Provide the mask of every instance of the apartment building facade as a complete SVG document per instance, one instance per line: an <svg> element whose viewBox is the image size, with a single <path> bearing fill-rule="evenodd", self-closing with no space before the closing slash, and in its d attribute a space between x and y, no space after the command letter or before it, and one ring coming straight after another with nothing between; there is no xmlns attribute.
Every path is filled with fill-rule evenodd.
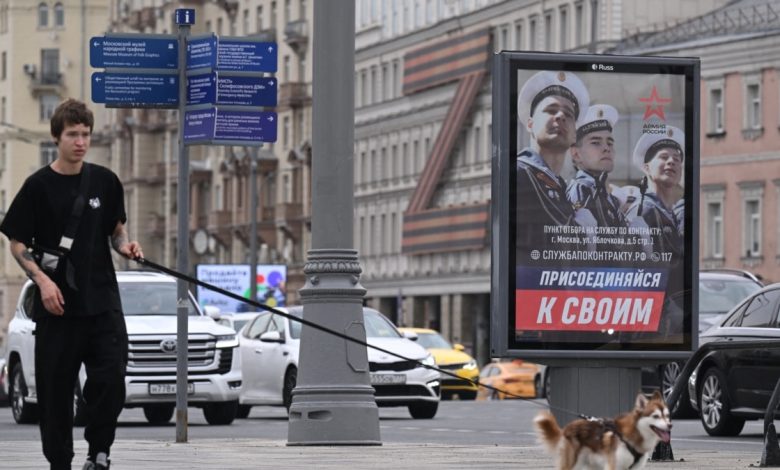
<svg viewBox="0 0 780 470"><path fill-rule="evenodd" d="M742 0L680 25L636 41L628 40L617 50L633 53L701 57L701 125L700 264L702 268L739 268L759 274L768 282L780 280L780 179L777 169L780 159L780 30L780 1Z"/></svg>
<svg viewBox="0 0 780 470"><path fill-rule="evenodd" d="M109 0L60 0L56 1L0 0L0 217L2 217L27 176L56 158L56 147L50 135L49 119L57 105L66 98L72 97L89 102L91 70L89 66L89 37L103 33L108 20ZM26 278L9 252L8 240L0 235L0 345L3 345L7 325L14 312L18 295ZM96 120L90 155L91 161L111 167L117 163L110 150L110 130L105 111L94 106Z"/></svg>

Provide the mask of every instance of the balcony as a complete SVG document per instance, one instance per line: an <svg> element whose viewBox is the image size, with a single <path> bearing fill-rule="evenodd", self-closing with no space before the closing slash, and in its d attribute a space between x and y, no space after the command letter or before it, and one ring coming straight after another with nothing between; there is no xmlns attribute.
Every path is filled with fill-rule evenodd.
<svg viewBox="0 0 780 470"><path fill-rule="evenodd" d="M257 32L249 36L253 39L256 39L261 42L276 42L276 38L277 36L275 28L269 28Z"/></svg>
<svg viewBox="0 0 780 470"><path fill-rule="evenodd" d="M278 108L294 108L303 106L311 102L311 98L308 94L308 90L307 83L303 82L288 82L279 84L279 91Z"/></svg>
<svg viewBox="0 0 780 470"><path fill-rule="evenodd" d="M32 74L29 86L31 91L34 95L43 93L54 94L61 94L64 87L62 74L57 71L43 71L39 76L33 75Z"/></svg>
<svg viewBox="0 0 780 470"><path fill-rule="evenodd" d="M287 23L284 30L285 36L285 41L296 53L301 54L306 50L308 43L308 22L303 19L299 20L293 21Z"/></svg>

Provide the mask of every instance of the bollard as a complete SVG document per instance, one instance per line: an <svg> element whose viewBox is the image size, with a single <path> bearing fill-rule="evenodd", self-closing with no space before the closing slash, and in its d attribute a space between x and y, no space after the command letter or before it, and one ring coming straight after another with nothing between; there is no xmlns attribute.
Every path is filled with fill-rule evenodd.
<svg viewBox="0 0 780 470"><path fill-rule="evenodd" d="M656 446L650 459L652 461L675 461L672 448L671 443L659 442Z"/></svg>
<svg viewBox="0 0 780 470"><path fill-rule="evenodd" d="M780 445L779 445L774 423L770 423L764 435L764 447L760 463L760 467L780 467Z"/></svg>

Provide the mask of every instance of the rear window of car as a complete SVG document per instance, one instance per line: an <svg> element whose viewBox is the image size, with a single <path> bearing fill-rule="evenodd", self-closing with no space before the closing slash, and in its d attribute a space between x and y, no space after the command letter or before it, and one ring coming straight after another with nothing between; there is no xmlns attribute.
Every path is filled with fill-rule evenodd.
<svg viewBox="0 0 780 470"><path fill-rule="evenodd" d="M700 280L699 285L699 310L701 314L722 313L730 310L749 295L761 288L759 284L750 280L744 279L724 280L718 279L716 280Z"/></svg>
<svg viewBox="0 0 780 470"><path fill-rule="evenodd" d="M173 316L177 315L177 284L172 282L119 282L119 288L122 307L125 315L154 315ZM188 316L199 316L198 312L191 299L188 305Z"/></svg>

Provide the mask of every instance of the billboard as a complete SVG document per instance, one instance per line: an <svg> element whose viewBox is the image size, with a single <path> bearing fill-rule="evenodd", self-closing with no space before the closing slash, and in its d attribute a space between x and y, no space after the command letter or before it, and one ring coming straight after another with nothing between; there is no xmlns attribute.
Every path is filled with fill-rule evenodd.
<svg viewBox="0 0 780 470"><path fill-rule="evenodd" d="M197 266L197 279L248 299L250 298L250 265L240 264L235 265L213 264L214 265L204 264ZM286 265L257 265L256 275L257 289L257 301L271 307L281 307L286 306L286 291L287 269ZM254 307L198 285L197 290L198 301L202 307L208 305L216 306L223 312L234 312L255 311Z"/></svg>
<svg viewBox="0 0 780 470"><path fill-rule="evenodd" d="M502 52L495 56L493 69L492 274L491 288L492 356L546 358L641 358L657 360L685 358L697 345L696 286L698 198L699 59Z"/></svg>

